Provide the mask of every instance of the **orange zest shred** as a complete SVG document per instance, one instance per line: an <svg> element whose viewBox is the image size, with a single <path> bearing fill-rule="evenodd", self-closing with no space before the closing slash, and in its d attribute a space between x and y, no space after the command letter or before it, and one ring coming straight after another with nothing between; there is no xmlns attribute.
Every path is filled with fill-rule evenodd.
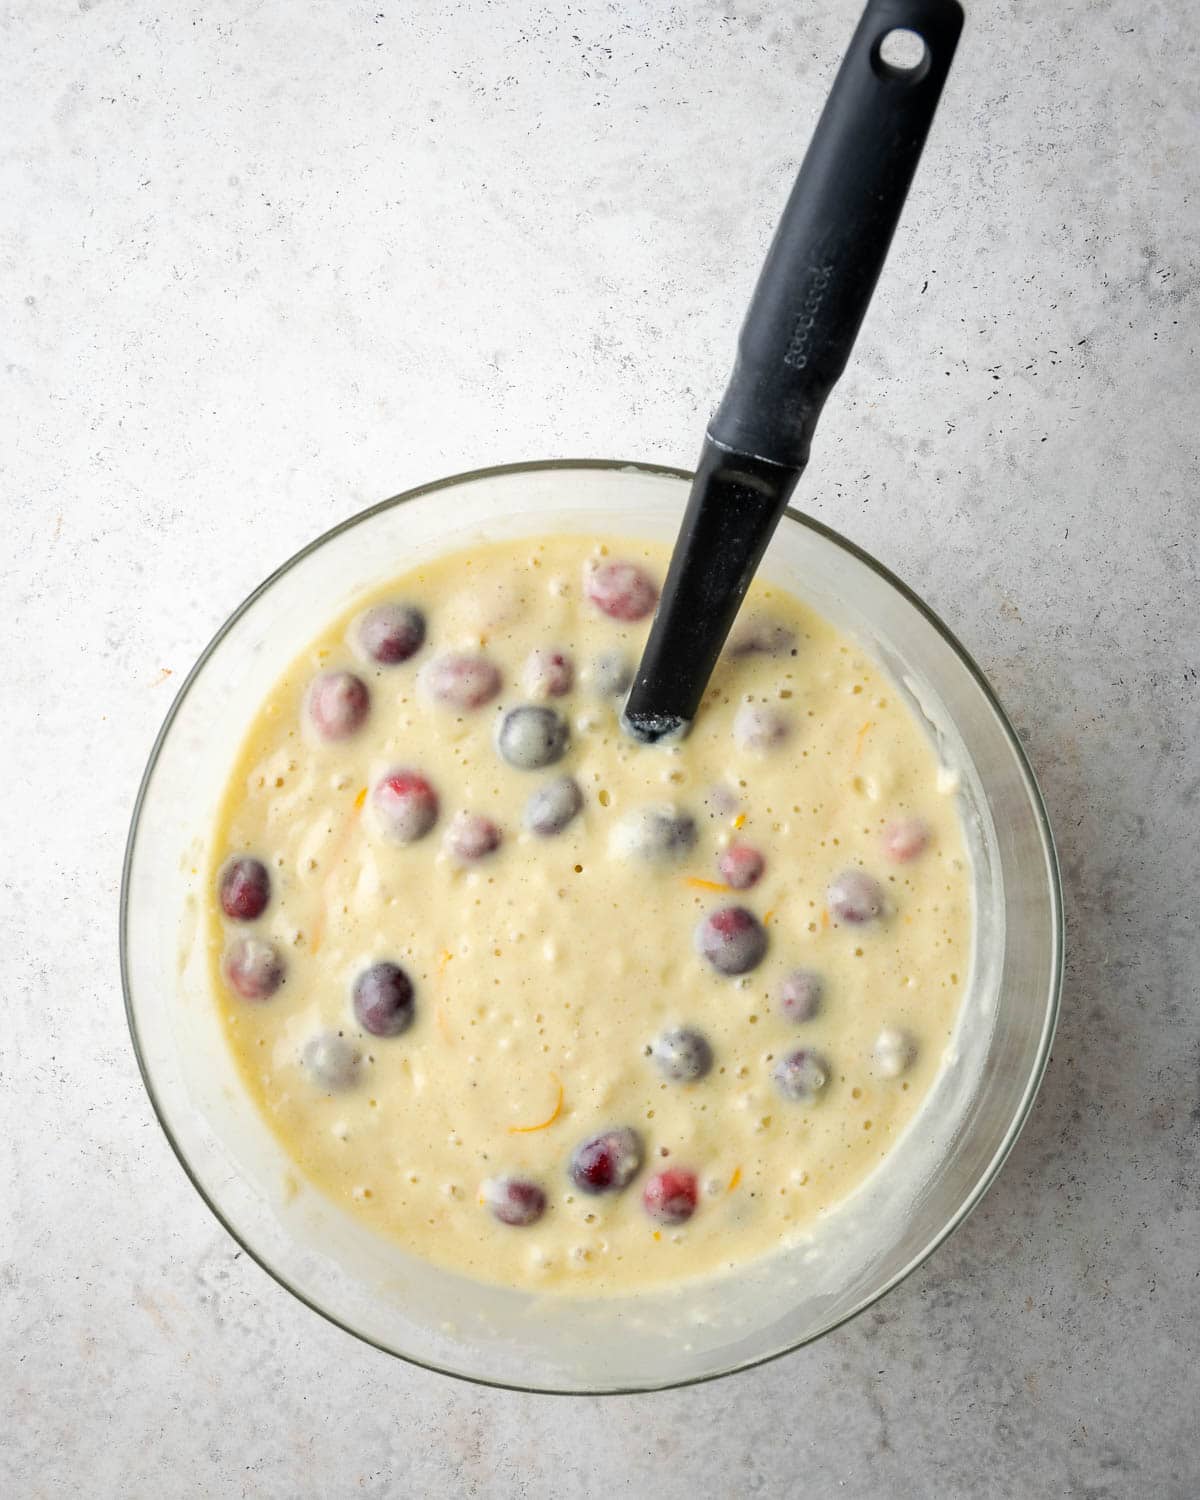
<svg viewBox="0 0 1200 1500"><path fill-rule="evenodd" d="M824 930L828 928L830 924L830 916L828 908L823 908L821 914L821 926Z"/></svg>
<svg viewBox="0 0 1200 1500"><path fill-rule="evenodd" d="M861 756L864 746L865 738L872 727L872 721L865 721L860 727L857 732L854 751L854 757L856 760Z"/></svg>
<svg viewBox="0 0 1200 1500"><path fill-rule="evenodd" d="M764 927L769 925L775 914L775 909L773 908L766 911L763 918L763 923Z"/></svg>
<svg viewBox="0 0 1200 1500"><path fill-rule="evenodd" d="M539 1123L528 1126L522 1126L514 1125L509 1127L509 1133L531 1133L547 1128L557 1120L562 1111L564 1099L564 1091L562 1083L555 1075L550 1074L557 1088L557 1098L552 1112L547 1118Z"/></svg>
<svg viewBox="0 0 1200 1500"><path fill-rule="evenodd" d="M737 1188L742 1178L742 1170L739 1165L734 1170L729 1180L727 1190L731 1192Z"/></svg>
<svg viewBox="0 0 1200 1500"><path fill-rule="evenodd" d="M736 830L740 830L745 824L747 820L747 815L743 812L738 814L733 821L733 826Z"/></svg>
<svg viewBox="0 0 1200 1500"><path fill-rule="evenodd" d="M728 892L731 888L726 884L697 877L684 877L684 883L692 888L720 892Z"/></svg>
<svg viewBox="0 0 1200 1500"><path fill-rule="evenodd" d="M655 1230L652 1235L652 1238L656 1241L661 1241L661 1231Z"/></svg>
<svg viewBox="0 0 1200 1500"><path fill-rule="evenodd" d="M337 839L330 856L329 871L320 887L320 900L312 928L311 952L315 955L319 950L323 939L328 897L328 887L334 872L344 853L354 830L357 816L365 803L368 790L364 785L354 799L352 816Z"/></svg>
<svg viewBox="0 0 1200 1500"><path fill-rule="evenodd" d="M437 973L440 977L445 974L447 966L454 956L451 951L443 949L439 952L437 964Z"/></svg>

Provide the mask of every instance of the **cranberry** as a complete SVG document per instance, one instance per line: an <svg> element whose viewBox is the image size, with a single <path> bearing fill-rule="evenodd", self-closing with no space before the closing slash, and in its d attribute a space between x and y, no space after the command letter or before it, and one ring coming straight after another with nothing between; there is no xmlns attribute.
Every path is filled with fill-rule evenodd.
<svg viewBox="0 0 1200 1500"><path fill-rule="evenodd" d="M496 748L502 759L515 768L525 770L540 769L560 761L566 750L570 734L567 723L556 711L547 707L524 705L509 710L500 721L496 736Z"/></svg>
<svg viewBox="0 0 1200 1500"><path fill-rule="evenodd" d="M764 654L775 657L790 653L795 644L795 632L783 622L764 616L755 616L736 626L728 646L728 654L737 657L754 654Z"/></svg>
<svg viewBox="0 0 1200 1500"><path fill-rule="evenodd" d="M471 654L451 653L436 658L427 665L422 675L422 681L427 692L436 702L459 709L476 709L492 699L500 692L501 680L499 669L486 657Z"/></svg>
<svg viewBox="0 0 1200 1500"><path fill-rule="evenodd" d="M613 650L601 653L592 659L586 674L587 685L594 695L601 698L621 697L627 692L633 680L634 671L631 662L622 652Z"/></svg>
<svg viewBox="0 0 1200 1500"><path fill-rule="evenodd" d="M873 1058L878 1072L885 1077L891 1078L898 1077L909 1068L916 1059L918 1048L914 1038L901 1028L886 1026L879 1033L873 1046Z"/></svg>
<svg viewBox="0 0 1200 1500"><path fill-rule="evenodd" d="M880 917L885 909L884 893L878 882L861 870L854 869L841 873L827 888L827 901L831 913L837 921L855 924L862 924Z"/></svg>
<svg viewBox="0 0 1200 1500"><path fill-rule="evenodd" d="M724 818L737 812L739 805L739 798L730 788L722 784L716 784L710 788L704 797L704 802L709 814L710 818Z"/></svg>
<svg viewBox="0 0 1200 1500"><path fill-rule="evenodd" d="M270 877L265 865L257 859L247 856L239 856L226 861L219 878L219 900L224 914L233 921L252 921L258 918L269 903L271 891Z"/></svg>
<svg viewBox="0 0 1200 1500"><path fill-rule="evenodd" d="M563 651L549 648L535 648L526 660L523 675L523 680L527 690L534 697L561 697L570 692L574 684L575 670L571 657Z"/></svg>
<svg viewBox="0 0 1200 1500"><path fill-rule="evenodd" d="M790 732L790 725L787 717L775 709L756 703L742 703L735 716L733 726L734 741L740 749L761 753L777 748L787 740Z"/></svg>
<svg viewBox="0 0 1200 1500"><path fill-rule="evenodd" d="M482 815L460 810L451 820L444 837L444 847L448 855L461 862L473 862L483 858L497 849L501 842L501 833L496 824Z"/></svg>
<svg viewBox="0 0 1200 1500"><path fill-rule="evenodd" d="M643 1191L643 1206L652 1219L670 1225L682 1224L691 1218L697 1206L698 1190L696 1175L684 1169L672 1168L656 1174L648 1180Z"/></svg>
<svg viewBox="0 0 1200 1500"><path fill-rule="evenodd" d="M678 1028L663 1033L652 1045L652 1055L661 1073L671 1081L682 1082L696 1081L709 1073L713 1065L713 1050L707 1038L696 1029Z"/></svg>
<svg viewBox="0 0 1200 1500"><path fill-rule="evenodd" d="M318 675L311 684L308 695L308 710L310 721L321 740L332 742L348 739L362 727L369 709L370 697L366 684L354 674L346 671L330 671Z"/></svg>
<svg viewBox="0 0 1200 1500"><path fill-rule="evenodd" d="M225 977L230 986L241 998L254 1001L265 1000L277 991L285 978L285 964L277 949L270 943L254 937L243 937L232 944L225 952L223 963Z"/></svg>
<svg viewBox="0 0 1200 1500"><path fill-rule="evenodd" d="M609 561L589 565L585 570L584 586L587 597L596 607L611 618L623 621L634 621L642 619L653 611L658 597L657 586L647 572L636 564L623 561Z"/></svg>
<svg viewBox="0 0 1200 1500"><path fill-rule="evenodd" d="M423 645L426 635L426 621L422 612L414 607L393 603L384 603L369 608L356 622L355 635L358 646L367 659L381 665L395 665L409 660Z"/></svg>
<svg viewBox="0 0 1200 1500"><path fill-rule="evenodd" d="M414 986L405 971L397 964L382 960L361 972L354 983L352 997L355 1017L364 1030L374 1036L391 1037L401 1034L411 1026L415 1015Z"/></svg>
<svg viewBox="0 0 1200 1500"><path fill-rule="evenodd" d="M498 1221L508 1226L525 1227L537 1222L544 1214L546 1206L546 1194L538 1184L530 1180L508 1176L488 1180L483 1184L482 1193L487 1207Z"/></svg>
<svg viewBox="0 0 1200 1500"><path fill-rule="evenodd" d="M586 1139L578 1145L572 1155L569 1166L570 1179L584 1192L595 1194L624 1189L640 1169L642 1162L642 1143L637 1133L629 1127L616 1127Z"/></svg>
<svg viewBox="0 0 1200 1500"><path fill-rule="evenodd" d="M798 1023L807 1022L818 1014L823 1000L824 984L820 975L813 971L805 969L796 969L786 976L780 988L780 1009L787 1018Z"/></svg>
<svg viewBox="0 0 1200 1500"><path fill-rule="evenodd" d="M895 863L907 863L919 857L926 850L931 838L931 830L924 820L914 817L893 822L884 830L883 841L884 854Z"/></svg>
<svg viewBox="0 0 1200 1500"><path fill-rule="evenodd" d="M755 886L765 870L765 859L759 851L747 845L734 844L719 853L717 861L718 872L722 880L733 889L741 890Z"/></svg>
<svg viewBox="0 0 1200 1500"><path fill-rule="evenodd" d="M570 776L563 776L545 783L537 788L528 799L523 814L524 825L531 832L543 838L561 833L579 813L583 804L582 793L577 783Z"/></svg>
<svg viewBox="0 0 1200 1500"><path fill-rule="evenodd" d="M421 773L406 769L398 769L390 772L375 785L372 794L372 804L384 832L391 838L403 844L415 842L426 835L432 828L438 816L438 800L432 785Z"/></svg>
<svg viewBox="0 0 1200 1500"><path fill-rule="evenodd" d="M745 908L733 906L721 909L708 915L697 927L695 937L696 949L718 972L727 975L741 975L753 969L763 960L768 942L766 931L754 915Z"/></svg>
<svg viewBox="0 0 1200 1500"><path fill-rule="evenodd" d="M799 1102L815 1098L826 1086L829 1079L829 1066L822 1055L810 1049L800 1048L787 1054L776 1063L772 1076L778 1092L786 1099L792 1102Z"/></svg>
<svg viewBox="0 0 1200 1500"><path fill-rule="evenodd" d="M316 1034L307 1042L302 1055L303 1064L317 1085L327 1092L340 1092L352 1088L359 1080L361 1053L352 1043L337 1033L328 1031Z"/></svg>
<svg viewBox="0 0 1200 1500"><path fill-rule="evenodd" d="M697 828L693 816L669 804L635 809L617 823L610 836L610 851L621 858L641 860L650 863L662 863L683 858L694 846L697 840Z"/></svg>

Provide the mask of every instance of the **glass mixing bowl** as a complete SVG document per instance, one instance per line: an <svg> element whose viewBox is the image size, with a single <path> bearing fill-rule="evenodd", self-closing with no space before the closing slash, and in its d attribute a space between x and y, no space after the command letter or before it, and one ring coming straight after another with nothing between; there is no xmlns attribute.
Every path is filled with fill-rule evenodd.
<svg viewBox="0 0 1200 1500"><path fill-rule="evenodd" d="M804 598L876 657L925 724L948 774L955 775L974 869L977 926L971 976L946 1064L924 1105L879 1170L802 1241L720 1278L625 1296L577 1298L487 1286L419 1261L353 1219L302 1179L240 1086L209 988L203 938L207 839L235 748L270 686L302 647L347 600L432 556L474 541L570 531L672 540L691 478L680 470L606 462L550 462L485 470L435 482L364 511L310 544L265 581L223 626L181 688L152 751L137 801L126 854L121 905L122 972L129 1023L143 1078L162 1126L189 1177L218 1219L259 1264L302 1301L357 1336L408 1361L476 1381L549 1392L632 1391L699 1381L760 1363L814 1339L855 1315L903 1279L964 1219L994 1179L1027 1115L1046 1063L1057 1013L1062 955L1061 891L1043 800L1016 736L979 669L931 611L878 563L827 529L789 509L762 564L761 574Z"/></svg>

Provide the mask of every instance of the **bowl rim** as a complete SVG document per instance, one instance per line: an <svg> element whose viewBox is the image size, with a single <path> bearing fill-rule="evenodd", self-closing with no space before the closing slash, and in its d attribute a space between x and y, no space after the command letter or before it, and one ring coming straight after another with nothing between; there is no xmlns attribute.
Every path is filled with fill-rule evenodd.
<svg viewBox="0 0 1200 1500"><path fill-rule="evenodd" d="M880 1287L843 1314L784 1347L737 1362L724 1369L656 1384L556 1387L477 1375L400 1351L355 1328L299 1290L236 1230L199 1178L168 1122L143 1052L132 996L129 960L129 892L139 826L161 751L193 684L230 630L280 578L336 537L405 502L473 481L551 470L622 471L692 482L693 472L676 466L627 460L573 458L521 461L464 471L415 486L353 513L308 542L277 567L243 599L215 632L180 685L155 738L136 794L123 856L119 902L119 963L126 1019L139 1072L155 1117L183 1172L209 1211L242 1251L276 1283L312 1311L361 1342L409 1365L474 1385L538 1395L585 1396L646 1394L704 1384L783 1359L850 1322L906 1280L965 1222L994 1183L1027 1122L1047 1067L1059 1015L1064 971L1064 909L1060 863L1045 803L1032 766L1008 715L972 655L934 609L884 564L829 526L787 505L782 514L871 569L929 623L966 669L985 698L1009 744L1036 819L1045 857L1052 910L1050 981L1045 1014L1032 1070L1004 1138L953 1217Z"/></svg>

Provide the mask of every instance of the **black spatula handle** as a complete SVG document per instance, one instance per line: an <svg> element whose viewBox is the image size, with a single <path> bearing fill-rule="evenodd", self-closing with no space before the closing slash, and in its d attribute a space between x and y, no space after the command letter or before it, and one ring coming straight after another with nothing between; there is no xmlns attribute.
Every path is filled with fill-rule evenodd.
<svg viewBox="0 0 1200 1500"><path fill-rule="evenodd" d="M709 427L709 436L723 448L796 469L804 468L820 409L845 366L883 264L944 85L964 21L957 0L870 0L841 65L765 262L739 340L737 361L726 393ZM916 67L905 71L886 61L885 37L897 30L913 32L924 42L924 53Z"/></svg>
<svg viewBox="0 0 1200 1500"><path fill-rule="evenodd" d="M697 710L723 643L793 488L807 463L814 428L825 400L845 366L884 261L953 57L964 19L956 0L868 0L815 132L758 282L739 341L738 355L727 392L710 424L658 608L623 714L628 731L643 742L686 733ZM893 57L887 41L895 31L914 32L924 46L914 68Z"/></svg>

